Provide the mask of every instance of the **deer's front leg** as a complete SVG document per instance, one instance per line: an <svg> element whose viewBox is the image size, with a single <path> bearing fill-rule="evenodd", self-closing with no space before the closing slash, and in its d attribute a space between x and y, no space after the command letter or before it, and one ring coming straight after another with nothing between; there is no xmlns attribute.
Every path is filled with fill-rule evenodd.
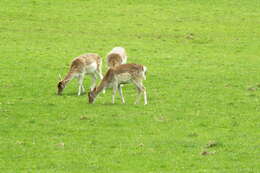
<svg viewBox="0 0 260 173"><path fill-rule="evenodd" d="M121 98L123 105L125 103L124 96L123 98L122 88L120 84L119 83L118 88L119 94Z"/></svg>
<svg viewBox="0 0 260 173"><path fill-rule="evenodd" d="M82 90L83 92L84 89L83 83L84 79L84 74L80 74L78 80L79 83L78 96L80 96Z"/></svg>
<svg viewBox="0 0 260 173"><path fill-rule="evenodd" d="M112 104L116 103L115 102L115 97L117 90L117 84L114 84L113 87L112 100Z"/></svg>
<svg viewBox="0 0 260 173"><path fill-rule="evenodd" d="M96 84L96 78L95 74L90 75L92 76L92 79L90 89L91 91L95 88Z"/></svg>

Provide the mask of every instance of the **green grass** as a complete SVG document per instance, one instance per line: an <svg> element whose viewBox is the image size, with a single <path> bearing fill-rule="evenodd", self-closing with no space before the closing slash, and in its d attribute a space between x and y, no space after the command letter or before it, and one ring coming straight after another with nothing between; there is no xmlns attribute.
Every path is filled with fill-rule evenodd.
<svg viewBox="0 0 260 173"><path fill-rule="evenodd" d="M259 133L260 105L260 29L260 2L256 0L245 1L241 0L163 0L159 1L139 0L55 0L12 0L0 0L0 156L0 173L25 172L50 173L54 172L85 173L123 172L134 173L196 172L219 173L260 173L260 137ZM114 46L124 46L128 54L128 61L143 64L148 67L147 79L144 83L148 93L148 105L133 105L136 94L134 87L125 85L123 89L126 104L122 106L118 94L115 105L111 105L111 90L99 96L93 105L87 104L87 95L77 96L77 81L72 81L64 91L63 97L55 95L59 72L65 76L72 58L84 53L93 52L102 55L104 73L106 68L106 55ZM90 86L90 78L86 76L85 87ZM216 142L215 146L206 148L210 141Z"/></svg>

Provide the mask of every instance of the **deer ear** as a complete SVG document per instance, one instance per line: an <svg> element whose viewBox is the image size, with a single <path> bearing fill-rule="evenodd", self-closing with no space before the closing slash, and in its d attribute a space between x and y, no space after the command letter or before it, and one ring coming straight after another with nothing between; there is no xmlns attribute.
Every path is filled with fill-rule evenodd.
<svg viewBox="0 0 260 173"><path fill-rule="evenodd" d="M62 79L61 74L60 76L60 72L58 76L59 78L57 79L61 81Z"/></svg>

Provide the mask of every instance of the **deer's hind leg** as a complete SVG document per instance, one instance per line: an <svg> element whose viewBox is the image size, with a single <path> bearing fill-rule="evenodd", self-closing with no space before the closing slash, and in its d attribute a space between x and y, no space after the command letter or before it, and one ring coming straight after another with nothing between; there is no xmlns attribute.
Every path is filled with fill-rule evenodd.
<svg viewBox="0 0 260 173"><path fill-rule="evenodd" d="M144 97L144 105L148 104L147 103L147 98L146 89L142 83L142 81L133 80L133 82L137 89L138 93L135 103L136 104L140 102L141 96L143 93Z"/></svg>

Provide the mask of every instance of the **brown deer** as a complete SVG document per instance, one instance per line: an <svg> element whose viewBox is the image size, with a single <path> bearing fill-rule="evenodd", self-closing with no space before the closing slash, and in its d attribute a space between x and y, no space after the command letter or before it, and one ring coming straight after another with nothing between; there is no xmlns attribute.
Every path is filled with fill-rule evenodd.
<svg viewBox="0 0 260 173"><path fill-rule="evenodd" d="M102 61L101 57L97 54L92 53L88 53L80 56L73 59L72 63L71 63L69 72L67 74L64 79L59 82L58 83L57 87L58 89L57 94L60 95L61 95L64 89L69 82L75 77L77 77L79 83L78 96L82 93L80 92L85 92L84 85L83 87L84 76L87 75L91 75L92 77L92 83L90 87L91 91L95 86L97 77L98 77L102 80L103 78L101 69L102 65Z"/></svg>
<svg viewBox="0 0 260 173"><path fill-rule="evenodd" d="M146 79L146 73L147 69L145 66L137 64L122 64L108 70L101 82L99 86L96 87L88 93L88 95L89 103L93 103L100 92L109 87L113 87L112 101L113 105L115 101L115 95L118 89L119 93L121 97L122 103L126 103L125 102L122 91L121 84L133 83L136 87L138 92L138 95L136 99L135 104L139 102L142 93L144 96L144 103L146 106L147 102L146 90L142 82L142 81Z"/></svg>
<svg viewBox="0 0 260 173"><path fill-rule="evenodd" d="M116 47L114 48L109 52L107 56L107 60L108 68L111 68L121 64L125 64L127 61L127 57L125 49L122 47Z"/></svg>

